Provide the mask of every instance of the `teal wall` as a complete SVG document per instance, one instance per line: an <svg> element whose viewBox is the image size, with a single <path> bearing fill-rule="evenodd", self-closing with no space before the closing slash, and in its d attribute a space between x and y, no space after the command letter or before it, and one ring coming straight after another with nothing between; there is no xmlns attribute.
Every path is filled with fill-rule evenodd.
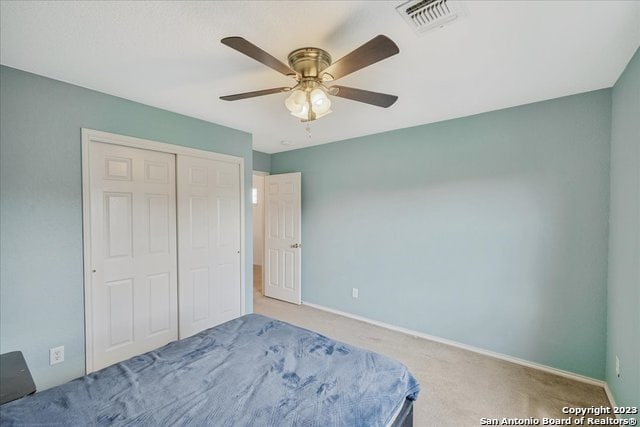
<svg viewBox="0 0 640 427"><path fill-rule="evenodd" d="M302 300L599 379L605 379L606 301L611 91L607 89L463 118L272 155L272 173L302 171ZM351 298L351 287L359 287L359 299Z"/></svg>
<svg viewBox="0 0 640 427"><path fill-rule="evenodd" d="M611 191L610 214L608 311L606 380L611 390L617 405L640 407L640 51L637 51L613 89L612 96L611 169ZM615 369L615 355L619 357L621 369L621 377L617 377Z"/></svg>
<svg viewBox="0 0 640 427"><path fill-rule="evenodd" d="M267 172L271 172L271 155L269 154L253 150L253 170L258 171Z"/></svg>
<svg viewBox="0 0 640 427"><path fill-rule="evenodd" d="M89 128L239 156L245 159L246 232L245 246L248 259L245 268L247 291L246 308L252 312L252 212L251 208L252 162L251 135L243 132L176 114L6 67L0 67L0 299L0 352L22 350L39 390L61 383L84 374L85 361L84 344L83 259L81 189L81 127ZM48 348L65 345L65 363L49 367Z"/></svg>

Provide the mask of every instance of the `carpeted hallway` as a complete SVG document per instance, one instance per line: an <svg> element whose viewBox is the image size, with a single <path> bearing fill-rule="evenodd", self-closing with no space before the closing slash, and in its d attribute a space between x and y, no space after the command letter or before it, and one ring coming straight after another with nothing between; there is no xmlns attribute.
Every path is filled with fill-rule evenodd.
<svg viewBox="0 0 640 427"><path fill-rule="evenodd" d="M261 270L259 266L254 266L254 312L282 320L298 326L313 330L332 338L395 358L405 364L422 385L422 391L414 407L414 423L415 427L432 426L480 426L482 418L536 418L542 421L542 417L565 419L569 416L561 412L563 407L589 407L610 406L604 391L600 386L588 384L447 345L408 335L302 305L295 305L262 296Z"/></svg>

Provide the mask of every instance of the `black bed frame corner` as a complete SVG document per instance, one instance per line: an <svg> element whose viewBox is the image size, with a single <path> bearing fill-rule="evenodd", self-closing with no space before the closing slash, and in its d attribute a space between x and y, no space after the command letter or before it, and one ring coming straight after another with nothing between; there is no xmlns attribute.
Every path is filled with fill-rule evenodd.
<svg viewBox="0 0 640 427"><path fill-rule="evenodd" d="M402 407L391 427L413 427L413 400L405 399Z"/></svg>

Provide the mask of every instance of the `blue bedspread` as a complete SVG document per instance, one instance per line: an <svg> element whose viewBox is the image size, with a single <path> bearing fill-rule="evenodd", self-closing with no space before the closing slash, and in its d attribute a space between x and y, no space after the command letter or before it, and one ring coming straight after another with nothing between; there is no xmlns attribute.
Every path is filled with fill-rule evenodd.
<svg viewBox="0 0 640 427"><path fill-rule="evenodd" d="M236 426L318 426L386 426L406 397L416 399L420 387L404 365L387 357L332 340L316 333L256 314L250 314L120 363L62 385L0 406L0 425L161 425Z"/></svg>

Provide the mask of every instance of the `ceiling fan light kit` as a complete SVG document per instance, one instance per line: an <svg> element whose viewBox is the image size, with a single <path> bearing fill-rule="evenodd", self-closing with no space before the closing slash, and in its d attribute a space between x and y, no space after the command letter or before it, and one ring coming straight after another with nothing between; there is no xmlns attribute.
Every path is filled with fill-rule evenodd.
<svg viewBox="0 0 640 427"><path fill-rule="evenodd" d="M307 47L294 50L288 56L288 66L266 52L241 37L228 37L221 40L222 43L283 74L294 78L297 84L292 87L275 88L232 95L220 96L222 100L231 101L284 92L292 92L285 100L285 105L292 115L304 122L316 120L331 113L331 100L328 95L336 96L386 108L390 106L397 100L397 96L342 86L327 87L324 83L333 81L394 55L400 51L391 39L383 35L379 35L334 63L329 53L319 48Z"/></svg>
<svg viewBox="0 0 640 427"><path fill-rule="evenodd" d="M331 101L323 89L317 87L313 89L306 88L293 90L291 95L285 101L285 105L292 115L301 119L301 121L308 121L320 118L332 112L330 109L331 105Z"/></svg>

